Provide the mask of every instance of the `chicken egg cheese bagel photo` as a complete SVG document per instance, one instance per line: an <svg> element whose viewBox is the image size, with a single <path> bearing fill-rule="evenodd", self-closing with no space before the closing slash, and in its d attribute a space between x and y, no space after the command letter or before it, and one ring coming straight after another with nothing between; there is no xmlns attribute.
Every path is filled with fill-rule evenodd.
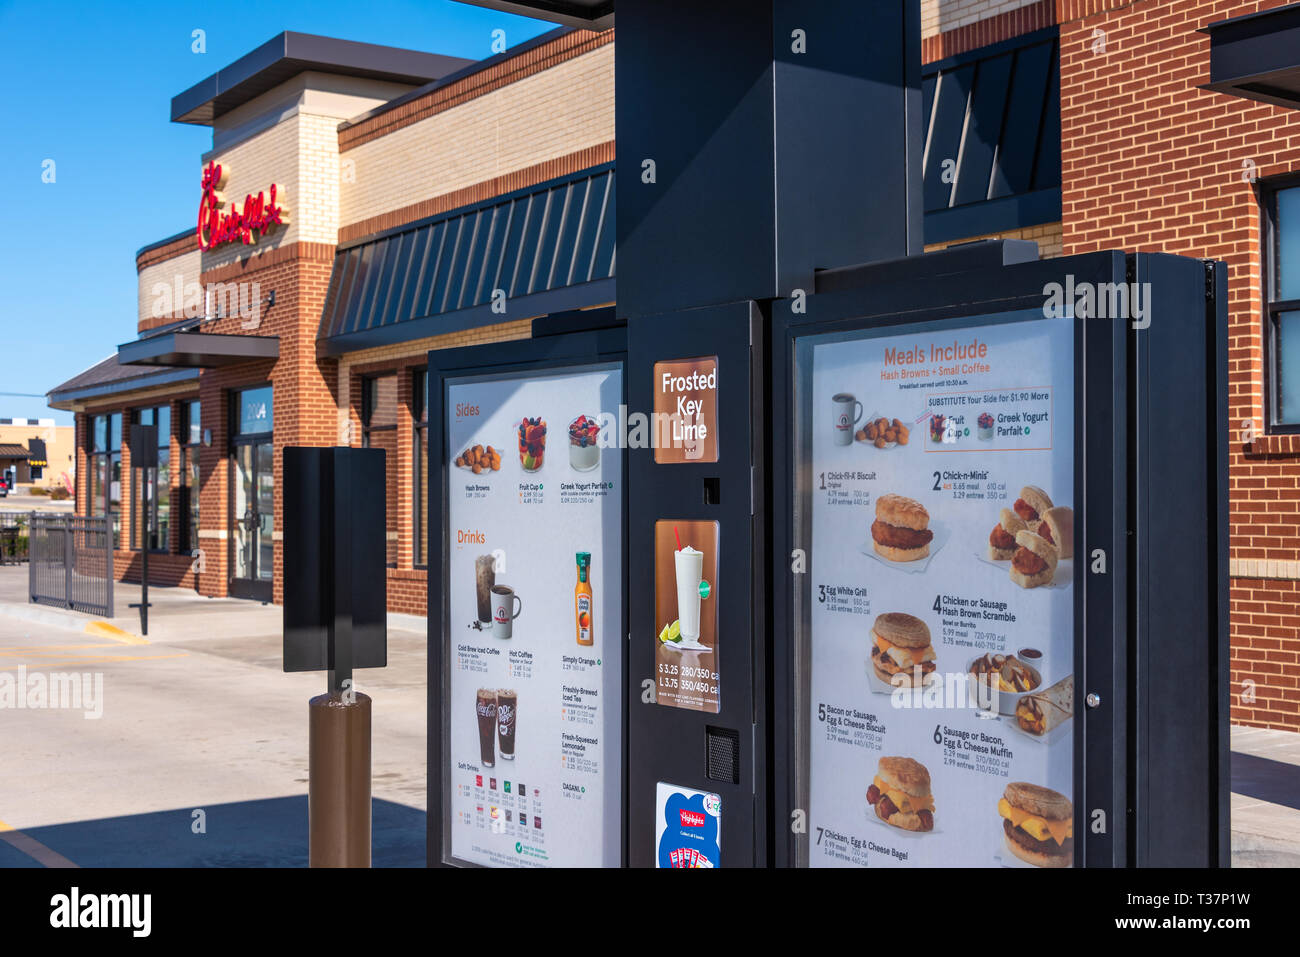
<svg viewBox="0 0 1300 957"><path fill-rule="evenodd" d="M1004 561L1012 558L1017 548L1015 536L1020 531L1028 529L1027 523L1009 508L1001 508L999 522L992 530L989 537L989 558L994 561Z"/></svg>
<svg viewBox="0 0 1300 957"><path fill-rule="evenodd" d="M1018 858L1039 867L1064 868L1073 865L1073 806L1071 801L1059 792L1037 785L1021 782L1008 783L998 806L998 812L1002 819L1006 848Z"/></svg>
<svg viewBox="0 0 1300 957"><path fill-rule="evenodd" d="M936 671L937 663L929 627L920 619L907 613L889 612L876 617L871 630L870 664L879 680L894 687L915 687L924 683L926 677Z"/></svg>
<svg viewBox="0 0 1300 957"><path fill-rule="evenodd" d="M877 773L866 795L868 803L874 807L877 816L888 824L908 831L927 832L933 830L935 805L930 790L931 784L929 772L924 765L908 757L880 757Z"/></svg>
<svg viewBox="0 0 1300 957"><path fill-rule="evenodd" d="M876 499L875 520L870 529L874 551L889 561L898 562L914 561L928 556L934 533L928 527L930 517L928 512L920 502L904 496L890 493Z"/></svg>

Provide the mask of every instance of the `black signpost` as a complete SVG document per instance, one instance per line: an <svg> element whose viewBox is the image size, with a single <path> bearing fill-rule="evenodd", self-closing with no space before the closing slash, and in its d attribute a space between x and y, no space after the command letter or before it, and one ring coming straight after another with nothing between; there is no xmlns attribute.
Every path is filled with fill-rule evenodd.
<svg viewBox="0 0 1300 957"><path fill-rule="evenodd" d="M131 469L139 469L139 486L143 491L140 497L141 589L140 611L142 635L148 636L149 581L149 554L151 546L149 538L152 528L154 484L150 481L152 472L156 472L158 465L158 425L137 424L132 426L130 434Z"/></svg>
<svg viewBox="0 0 1300 957"><path fill-rule="evenodd" d="M353 670L386 666L385 453L382 449L288 448L283 451L284 611L283 638L284 672L327 671L327 692L309 701L309 805L311 866L369 867L371 862L371 698L354 690Z"/></svg>

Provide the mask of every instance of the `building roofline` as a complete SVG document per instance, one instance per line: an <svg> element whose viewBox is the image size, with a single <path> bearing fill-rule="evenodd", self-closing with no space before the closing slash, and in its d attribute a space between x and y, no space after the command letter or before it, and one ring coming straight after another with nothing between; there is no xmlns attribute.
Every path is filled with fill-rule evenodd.
<svg viewBox="0 0 1300 957"><path fill-rule="evenodd" d="M472 62L462 68L438 78L339 124L338 128L340 132L354 127L446 86L493 67L574 32L576 28L560 26L484 59Z"/></svg>
<svg viewBox="0 0 1300 957"><path fill-rule="evenodd" d="M418 86L472 64L470 59L291 31L284 31L171 99L170 117L173 122L212 125L219 117L304 72L314 71Z"/></svg>

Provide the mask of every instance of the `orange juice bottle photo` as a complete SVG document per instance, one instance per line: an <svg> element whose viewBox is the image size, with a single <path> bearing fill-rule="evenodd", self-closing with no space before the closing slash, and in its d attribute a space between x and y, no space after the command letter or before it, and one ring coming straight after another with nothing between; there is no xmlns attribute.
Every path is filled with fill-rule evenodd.
<svg viewBox="0 0 1300 957"><path fill-rule="evenodd" d="M589 552L580 552L576 554L578 580L575 589L576 640L579 645L589 646L594 644L593 597L589 574L591 556Z"/></svg>

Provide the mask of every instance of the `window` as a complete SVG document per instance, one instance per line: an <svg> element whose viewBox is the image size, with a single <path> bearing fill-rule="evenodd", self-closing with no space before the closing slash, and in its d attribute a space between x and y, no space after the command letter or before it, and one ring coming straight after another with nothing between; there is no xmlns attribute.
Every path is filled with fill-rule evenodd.
<svg viewBox="0 0 1300 957"><path fill-rule="evenodd" d="M156 469L145 470L133 468L135 493L133 497L132 548L139 550L146 530L140 521L141 509L145 511L148 530L148 548L152 551L167 551L169 546L170 504L170 455L171 419L169 405L136 410L135 425L157 425L158 464Z"/></svg>
<svg viewBox="0 0 1300 957"><path fill-rule="evenodd" d="M181 404L180 453L181 457L179 481L183 490L182 494L189 520L181 525L180 551L188 554L198 547L200 483L199 458L201 445L201 407L199 401L190 401Z"/></svg>
<svg viewBox="0 0 1300 957"><path fill-rule="evenodd" d="M87 514L94 516L110 516L114 548L120 547L121 467L121 413L108 413L93 416L91 422L90 448L88 452L89 476L89 500Z"/></svg>
<svg viewBox="0 0 1300 957"><path fill-rule="evenodd" d="M414 563L415 567L428 567L426 532L427 515L426 500L428 485L428 465L426 456L428 429L427 388L428 374L426 368L413 372L413 398L412 409L414 422L413 437L413 546Z"/></svg>
<svg viewBox="0 0 1300 957"><path fill-rule="evenodd" d="M385 490L375 490L385 495L387 532L386 553L388 567L395 567L397 563L398 536L397 483L397 450L398 381L396 373L362 379L362 406L363 446L369 448L383 448L386 454L385 477Z"/></svg>
<svg viewBox="0 0 1300 957"><path fill-rule="evenodd" d="M1300 181L1294 179L1265 190L1265 324L1264 337L1268 354L1268 371L1266 378L1269 424L1273 432L1300 432Z"/></svg>

